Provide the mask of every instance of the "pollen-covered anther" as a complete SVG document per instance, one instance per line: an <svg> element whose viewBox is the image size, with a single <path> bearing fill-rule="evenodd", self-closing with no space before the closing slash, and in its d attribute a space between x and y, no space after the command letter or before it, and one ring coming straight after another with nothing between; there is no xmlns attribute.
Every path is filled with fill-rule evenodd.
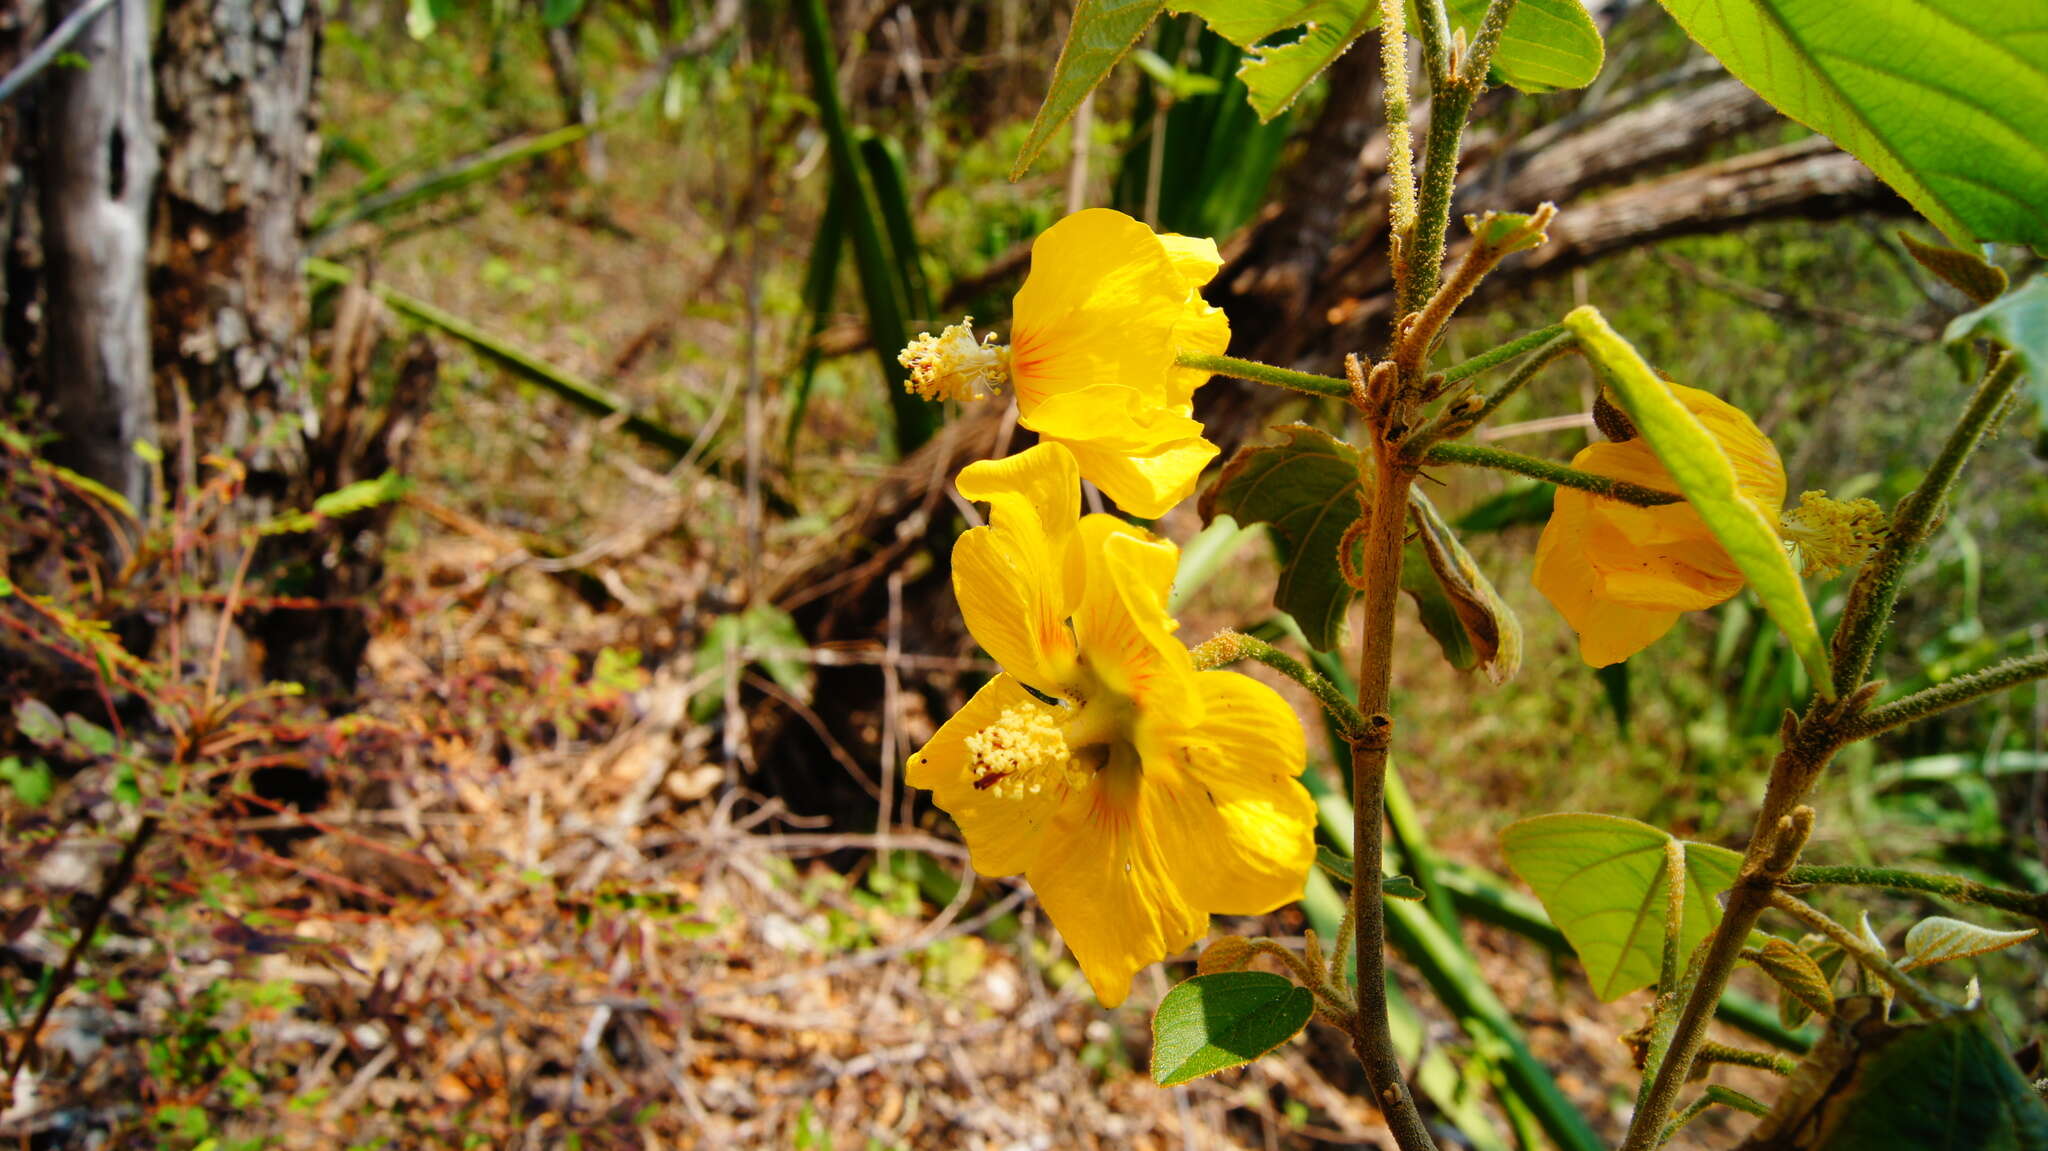
<svg viewBox="0 0 2048 1151"><path fill-rule="evenodd" d="M1888 520L1882 508L1867 497L1846 501L1834 500L1821 491L1808 491L1803 494L1797 507L1783 514L1779 529L1783 538L1797 549L1805 577L1828 579L1847 569L1860 565L1880 546L1888 530Z"/></svg>
<svg viewBox="0 0 2048 1151"><path fill-rule="evenodd" d="M976 789L990 791L1000 798L1019 798L1040 793L1050 783L1057 783L1068 775L1073 756L1055 716L1048 708L1033 705L1006 708L996 721L965 740Z"/></svg>
<svg viewBox="0 0 2048 1151"><path fill-rule="evenodd" d="M898 354L899 363L910 371L905 390L932 401L981 399L999 393L1009 377L1010 349L994 342L993 332L978 342L974 336L971 315L960 323L946 327L938 336L923 332Z"/></svg>

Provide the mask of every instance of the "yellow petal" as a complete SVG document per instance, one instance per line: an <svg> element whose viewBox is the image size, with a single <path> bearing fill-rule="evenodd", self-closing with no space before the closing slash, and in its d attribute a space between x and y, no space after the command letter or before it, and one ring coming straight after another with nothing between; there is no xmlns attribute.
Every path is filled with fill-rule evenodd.
<svg viewBox="0 0 2048 1151"><path fill-rule="evenodd" d="M1234 672L1214 671L1196 675L1205 710L1202 724L1182 738L1140 739L1141 754L1150 743L1160 751L1145 754L1143 800L1181 893L1193 907L1211 914L1260 915L1299 898L1314 857L1315 804L1297 778L1306 764L1306 744L1299 718L1280 696L1266 685Z"/></svg>
<svg viewBox="0 0 2048 1151"><path fill-rule="evenodd" d="M1075 646L1065 621L1065 607L1060 598L1060 571L1041 533L1035 535L989 526L971 529L958 537L952 555L952 582L962 616L975 639L1005 671L1047 694L1059 693L1073 663Z"/></svg>
<svg viewBox="0 0 2048 1151"><path fill-rule="evenodd" d="M1774 445L1745 413L1707 391L1671 383L1671 391L1701 422L1720 445L1734 467L1739 489L1756 502L1769 520L1776 521L1784 503L1787 483L1781 457Z"/></svg>
<svg viewBox="0 0 2048 1151"><path fill-rule="evenodd" d="M1047 829L1037 859L1027 871L1028 880L1104 1006L1116 1006L1128 996L1133 975L1144 967L1186 948L1207 932L1207 917L1182 899L1139 798L1140 780L1119 778L1115 767L1098 774L1093 784L1069 791Z"/></svg>
<svg viewBox="0 0 2048 1151"><path fill-rule="evenodd" d="M968 845L975 871L988 876L1014 875L1027 869L1037 859L1046 826L1065 795L1065 786L1047 788L1040 793L1000 797L990 790L977 789L965 741L997 720L1007 708L1037 705L1017 679L1001 674L985 685L906 762L905 781L909 786L932 791L934 802L953 817Z"/></svg>
<svg viewBox="0 0 2048 1151"><path fill-rule="evenodd" d="M1552 516L1539 540L1532 576L1537 588L1559 611L1579 635L1582 659L1597 668L1625 660L1663 635L1675 624L1680 613L1626 606L1602 600L1597 593L1597 577L1586 557L1586 528L1593 497L1575 490L1558 489Z"/></svg>
<svg viewBox="0 0 2048 1151"><path fill-rule="evenodd" d="M1228 350L1231 334L1228 318L1222 309L1211 306L1197 293L1191 293L1174 332L1173 341L1177 355L1183 352L1222 355ZM1176 366L1168 378L1167 399L1173 405L1189 405L1194 392L1212 377L1209 370Z"/></svg>
<svg viewBox="0 0 2048 1151"><path fill-rule="evenodd" d="M1079 600L1086 567L1077 547L1075 529L1080 513L1080 470L1072 453L1059 444L1040 444L1005 458L978 461L962 469L955 485L966 499L991 504L990 526L1002 531L1014 526L1019 533L1042 532L1053 565L1062 575L1050 609L1062 619Z"/></svg>
<svg viewBox="0 0 2048 1151"><path fill-rule="evenodd" d="M1152 403L1135 389L1114 385L1100 385L1048 397L1027 416L1020 415L1020 423L1043 436L1072 446L1085 443L1106 450L1147 455L1162 445L1203 436L1204 426L1182 411L1169 410Z"/></svg>
<svg viewBox="0 0 2048 1151"><path fill-rule="evenodd" d="M1204 237L1193 237L1175 233L1159 233L1156 238L1176 270L1182 277L1188 289L1196 290L1207 284L1224 265L1214 239Z"/></svg>
<svg viewBox="0 0 2048 1151"><path fill-rule="evenodd" d="M1089 565L1087 589L1072 622L1083 660L1111 691L1132 701L1148 723L1186 727L1201 721L1201 704L1192 657L1174 634L1178 627L1166 607L1178 565L1178 550L1172 543L1148 535L1109 515L1090 515L1079 524Z"/></svg>
<svg viewBox="0 0 2048 1151"><path fill-rule="evenodd" d="M1099 450L1090 445L1074 444L1075 455L1082 460L1084 473L1123 511L1139 518L1156 519L1192 495L1206 466L1219 453L1217 446L1201 438L1166 444L1147 455L1131 455Z"/></svg>
<svg viewBox="0 0 2048 1151"><path fill-rule="evenodd" d="M1187 278L1158 236L1141 222L1109 209L1090 209L1069 216L1049 228L1033 243L1032 268L1013 303L1011 375L1021 414L1028 417L1047 396L1099 385L1131 387L1161 406L1169 403L1168 375L1174 370L1174 337L1191 289Z"/></svg>

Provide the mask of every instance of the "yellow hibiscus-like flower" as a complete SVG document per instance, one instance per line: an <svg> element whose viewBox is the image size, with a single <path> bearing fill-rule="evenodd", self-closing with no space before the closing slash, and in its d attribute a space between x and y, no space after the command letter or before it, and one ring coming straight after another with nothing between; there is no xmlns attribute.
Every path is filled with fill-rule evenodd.
<svg viewBox="0 0 2048 1151"><path fill-rule="evenodd" d="M1105 1006L1124 1000L1136 971L1192 944L1206 932L1208 914L1262 914L1300 897L1313 857L1314 804L1297 779L1307 756L1302 728L1291 708L1270 687L1231 671L1197 671L1166 606L1178 561L1177 547L1108 515L1080 517L1078 465L1066 446L1048 442L1011 457L970 465L958 478L963 496L990 504L990 524L962 534L953 555L955 590L971 633L1004 668L907 761L907 783L928 790L961 827L978 873L1026 876Z"/></svg>
<svg viewBox="0 0 2048 1151"><path fill-rule="evenodd" d="M1007 348L974 338L970 322L920 336L900 357L911 373L908 389L932 399L978 399L1012 384L1022 423L1044 439L1063 443L1073 452L1083 474L1125 510L1140 517L1156 517L1191 494L1201 471L1218 452L1192 414L1192 395L1211 373L1176 365L1180 352L1222 354L1230 339L1227 317L1202 299L1201 290L1222 265L1213 240L1157 233L1121 212L1094 208L1070 215L1044 232L1033 245L1031 271L1013 303L1012 340Z"/></svg>
<svg viewBox="0 0 2048 1151"><path fill-rule="evenodd" d="M1559 487L1552 516L1538 544L1534 583L1579 633L1582 658L1596 668L1625 660L1666 633L1684 612L1710 608L1734 596L1745 583L1743 575L1690 503L1638 507ZM1733 464L1739 490L1776 522L1786 496L1786 477L1778 451L1744 413L1706 391L1668 383L1675 397L1704 425ZM1574 468L1660 490L1677 491L1677 484L1646 441L1636 438L1586 447L1571 461Z"/></svg>

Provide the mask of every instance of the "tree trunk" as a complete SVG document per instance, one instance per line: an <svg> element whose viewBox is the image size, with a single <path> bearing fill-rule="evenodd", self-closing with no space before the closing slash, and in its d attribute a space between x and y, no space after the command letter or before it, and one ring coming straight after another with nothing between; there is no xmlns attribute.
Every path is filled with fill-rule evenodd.
<svg viewBox="0 0 2048 1151"><path fill-rule="evenodd" d="M313 86L319 31L318 7L303 0L165 0L158 56L159 113L166 138L152 273L156 362L169 395L191 406L194 438L203 450L240 455L249 466L253 516L283 495L287 477L304 472L302 435L312 427L312 407L303 376L307 355L303 216L315 157ZM188 444L179 465L189 481L196 467Z"/></svg>
<svg viewBox="0 0 2048 1151"><path fill-rule="evenodd" d="M146 0L116 0L73 40L70 50L85 58L88 66L53 68L45 77L40 109L40 198L46 308L41 386L61 439L52 456L122 495L139 510L147 506L151 471L133 451L136 440L156 438L146 301L146 243L148 214L158 171L149 52L150 3ZM83 0L54 0L47 13L52 26Z"/></svg>

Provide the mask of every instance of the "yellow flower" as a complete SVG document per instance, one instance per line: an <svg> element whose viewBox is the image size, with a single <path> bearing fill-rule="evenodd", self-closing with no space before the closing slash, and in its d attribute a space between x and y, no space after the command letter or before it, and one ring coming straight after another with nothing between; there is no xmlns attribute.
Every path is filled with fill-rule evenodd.
<svg viewBox="0 0 2048 1151"><path fill-rule="evenodd" d="M1092 209L1070 215L1044 232L1033 245L1031 272L1014 299L1011 342L1004 360L1000 349L974 340L970 326L954 325L935 337L924 333L901 356L913 376L906 386L929 399L980 398L1007 381L1014 387L1021 422L1045 440L1061 442L1073 452L1083 474L1131 515L1154 518L1191 494L1201 470L1218 453L1192 415L1192 395L1211 373L1176 365L1179 352L1221 354L1230 342L1227 317L1202 299L1201 290L1222 265L1213 240L1155 233L1141 222L1114 210Z"/></svg>
<svg viewBox="0 0 2048 1151"><path fill-rule="evenodd" d="M1011 457L970 465L958 478L963 496L990 504L990 525L963 533L954 551L954 585L968 628L1004 669L908 759L905 779L954 816L982 875L1025 874L1104 1005L1124 1000L1135 971L1185 948L1206 933L1208 914L1262 914L1300 897L1313 856L1314 805L1297 779L1307 756L1300 721L1276 692L1253 679L1228 671L1197 671L1165 606L1179 558L1175 546L1107 515L1079 516L1079 466L1068 447L1048 442Z"/></svg>
<svg viewBox="0 0 2048 1151"><path fill-rule="evenodd" d="M1559 487L1552 516L1537 546L1534 583L1579 633L1582 658L1596 668L1623 661L1665 634L1683 612L1707 609L1732 597L1744 586L1744 577L1690 503L1643 508ZM1706 428L1733 463L1739 489L1775 522L1786 495L1786 477L1776 449L1744 413L1703 390L1669 383L1672 393ZM1571 462L1575 468L1657 489L1676 492L1677 484L1646 442L1638 439L1587 446Z"/></svg>

